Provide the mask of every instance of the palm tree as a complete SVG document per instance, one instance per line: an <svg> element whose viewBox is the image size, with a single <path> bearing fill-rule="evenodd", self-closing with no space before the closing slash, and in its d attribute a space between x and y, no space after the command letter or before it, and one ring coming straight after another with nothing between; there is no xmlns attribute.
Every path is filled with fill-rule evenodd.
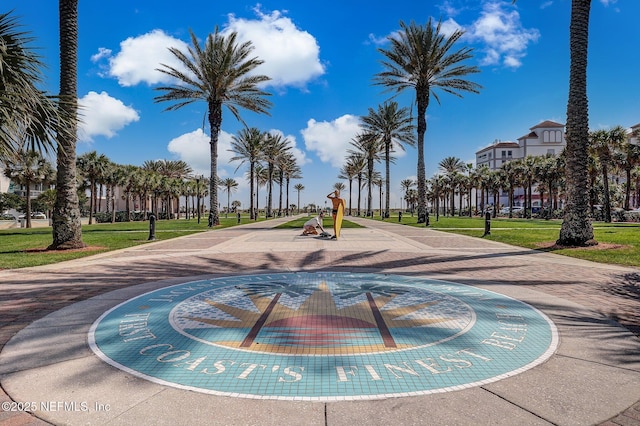
<svg viewBox="0 0 640 426"><path fill-rule="evenodd" d="M390 91L394 91L398 94L408 88L415 89L417 110L417 140L418 154L417 169L418 191L418 223L424 223L426 219L426 183L424 153L424 138L427 128L426 115L431 93L439 104L440 101L435 88L462 98L461 91L479 93L480 85L462 77L481 71L476 66L464 66L461 62L472 57L472 49L466 47L451 53L453 46L462 36L464 32L456 29L448 38L442 33L441 20L434 26L431 17L424 27L413 22L408 25L400 21L401 31L387 38L391 44L388 50L378 49L387 59L381 63L385 69L374 77L375 84L385 86Z"/></svg>
<svg viewBox="0 0 640 426"><path fill-rule="evenodd" d="M358 134L352 141L350 145L355 146L356 150L347 150L352 155L361 154L366 161L367 171L366 176L366 180L368 192L367 201L367 209L366 216L372 216L372 190L374 166L374 162L381 160L381 152L383 147L380 140L374 135L367 133Z"/></svg>
<svg viewBox="0 0 640 426"><path fill-rule="evenodd" d="M532 199L533 185L535 182L535 170L542 157L527 155L522 161L521 165L525 183L526 187L526 196L524 213L526 218L531 219L532 215Z"/></svg>
<svg viewBox="0 0 640 426"><path fill-rule="evenodd" d="M299 183L295 185L294 188L298 193L297 200L298 198L298 215L300 212L300 192L304 190L305 188L305 186L303 184Z"/></svg>
<svg viewBox="0 0 640 426"><path fill-rule="evenodd" d="M569 90L567 107L566 140L566 201L563 220L557 244L567 246L577 245L582 246L588 244L594 237L592 224L588 216L589 188L587 179L588 163L589 127L587 85L587 68L589 24L591 0L572 0L570 24L570 61Z"/></svg>
<svg viewBox="0 0 640 426"><path fill-rule="evenodd" d="M259 219L258 218L259 206L259 188L262 186L266 186L268 181L268 169L260 162L255 165L256 190L255 196L256 200L256 211L255 220ZM265 204L265 217L267 208Z"/></svg>
<svg viewBox="0 0 640 426"><path fill-rule="evenodd" d="M451 216L455 216L455 209L454 205L455 195L455 189L456 175L466 169L465 163L457 157L449 156L439 162L439 167L445 174L452 185L451 192ZM460 205L460 209L462 209L462 205Z"/></svg>
<svg viewBox="0 0 640 426"><path fill-rule="evenodd" d="M401 187L404 192L404 197L406 201L407 198L407 194L410 189L416 185L415 181L411 179L405 179L400 182ZM409 207L407 203L407 205L407 210Z"/></svg>
<svg viewBox="0 0 640 426"><path fill-rule="evenodd" d="M103 154L98 155L96 151L92 151L81 155L76 159L77 167L83 177L89 182L90 200L90 205L89 224L93 224L93 217L97 212L97 184L104 174L108 158Z"/></svg>
<svg viewBox="0 0 640 426"><path fill-rule="evenodd" d="M267 177L268 193L267 210L266 217L272 217L272 192L274 177L275 179L274 173L276 165L279 159L280 158L291 149L288 139L284 138L279 134L267 134L261 152L261 159L267 162L267 169L268 173Z"/></svg>
<svg viewBox="0 0 640 426"><path fill-rule="evenodd" d="M219 183L219 186L224 189L227 193L227 199L228 197L226 216L224 217L228 218L228 213L230 209L230 196L231 192L236 191L239 185L237 181L234 180L236 179L230 178L226 178Z"/></svg>
<svg viewBox="0 0 640 426"><path fill-rule="evenodd" d="M2 45L0 52L0 159L5 159L17 155L25 143L33 150L47 150L54 147L55 128L66 124L60 120L60 112L55 102L37 88L43 83L43 71L44 65L39 56L27 46L32 40L28 33L20 30L17 20L8 13L1 13L0 18L0 38Z"/></svg>
<svg viewBox="0 0 640 426"><path fill-rule="evenodd" d="M302 172L300 166L296 163L296 159L291 153L287 153L281 160L279 164L280 175L285 178L286 194L286 210L285 214L288 216L290 214L289 195L290 179L298 179L302 178Z"/></svg>
<svg viewBox="0 0 640 426"><path fill-rule="evenodd" d="M513 217L514 191L518 180L519 172L516 162L512 161L507 162L502 164L500 170L504 175L504 179L507 184L508 191L509 195L508 196L509 218Z"/></svg>
<svg viewBox="0 0 640 426"><path fill-rule="evenodd" d="M194 34L190 31L192 45L186 54L176 48L169 49L188 71L182 71L162 63L160 71L180 81L175 86L163 86L156 89L165 93L155 98L156 102L177 102L164 110L175 110L199 100L204 100L208 105L208 118L210 129L210 149L211 165L209 190L210 194L210 222L215 226L219 225L217 186L217 174L218 138L222 122L222 106L226 106L239 121L243 122L239 114L239 107L252 111L266 114L271 104L264 96L270 95L258 87L261 83L268 81L269 77L252 73L263 61L256 58L248 58L253 49L251 42L238 44L236 31L223 36L216 26L214 34L208 35L203 50Z"/></svg>
<svg viewBox="0 0 640 426"><path fill-rule="evenodd" d="M386 193L384 217L389 217L390 183L390 168L391 158L390 153L397 148L404 150L404 144L411 146L415 145L414 127L412 124L412 118L408 108L398 108L397 102L392 101L379 105L377 112L369 107L368 116L361 116L362 127L365 133L373 135L379 139L384 148L385 174L385 181Z"/></svg>
<svg viewBox="0 0 640 426"><path fill-rule="evenodd" d="M590 133L590 147L597 156L600 163L602 176L604 203L603 201L604 219L605 222L611 222L611 209L609 183L609 168L612 164L613 156L613 151L619 149L626 140L626 130L619 125L609 130L597 130Z"/></svg>
<svg viewBox="0 0 640 426"><path fill-rule="evenodd" d="M357 174L354 167L353 162L353 157L351 156L346 159L346 160L339 172L338 177L339 179L343 179L348 180L349 184L349 204L348 208L349 210L348 214L352 216L352 190L353 180Z"/></svg>
<svg viewBox="0 0 640 426"><path fill-rule="evenodd" d="M57 159L56 204L53 211L52 228L53 240L49 248L54 250L83 248L85 244L82 240L82 234L79 205L76 182L77 102L77 62L78 40L78 0L59 0L60 56L60 77L59 116L67 118L57 126Z"/></svg>
<svg viewBox="0 0 640 426"><path fill-rule="evenodd" d="M353 153L348 157L347 161L352 169L353 167L353 172L357 178L357 186L358 190L357 203L357 216L361 216L361 190L363 186L362 181L364 172L367 167L367 160L365 156L361 153Z"/></svg>
<svg viewBox="0 0 640 426"><path fill-rule="evenodd" d="M626 181L625 188L625 194L624 209L629 211L630 207L631 184L632 180L632 171L640 162L640 145L634 144L627 138L622 145L620 152L619 162L621 167L625 172ZM640 134L640 130L636 130L636 134Z"/></svg>
<svg viewBox="0 0 640 426"><path fill-rule="evenodd" d="M26 187L25 193L26 205L25 217L26 221L26 227L31 229L31 188L33 184L39 183L47 180L47 178L53 174L53 169L47 160L37 151L29 150L31 151L19 151L17 155L9 157L4 163L4 173L7 178L18 184Z"/></svg>
<svg viewBox="0 0 640 426"><path fill-rule="evenodd" d="M125 204L126 217L126 221L131 221L131 207L130 203L133 195L136 184L136 180L139 175L138 171L138 167L131 165L123 165L119 167L119 172L121 175L122 180L121 182Z"/></svg>
<svg viewBox="0 0 640 426"><path fill-rule="evenodd" d="M249 162L250 198L250 219L255 219L254 191L255 173L255 168L260 158L263 143L265 139L265 135L256 128L244 128L239 131L237 135L232 136L231 151L236 154L230 161L241 161L237 169L246 162Z"/></svg>

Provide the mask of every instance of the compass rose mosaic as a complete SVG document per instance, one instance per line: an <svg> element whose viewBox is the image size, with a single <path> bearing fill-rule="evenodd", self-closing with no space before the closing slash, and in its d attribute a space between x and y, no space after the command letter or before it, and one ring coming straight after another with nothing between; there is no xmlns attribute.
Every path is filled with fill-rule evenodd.
<svg viewBox="0 0 640 426"><path fill-rule="evenodd" d="M190 282L150 292L120 304L101 316L91 327L89 340L92 350L106 362L130 373L161 384L212 394L253 398L330 401L417 395L461 389L503 379L531 368L547 360L556 349L558 341L555 326L544 314L527 304L490 291L451 282L394 275L319 272L238 276Z"/></svg>

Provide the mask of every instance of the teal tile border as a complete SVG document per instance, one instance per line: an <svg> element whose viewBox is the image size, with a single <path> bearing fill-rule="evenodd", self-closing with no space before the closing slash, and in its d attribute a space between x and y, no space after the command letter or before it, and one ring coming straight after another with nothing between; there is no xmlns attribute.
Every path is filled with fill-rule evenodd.
<svg viewBox="0 0 640 426"><path fill-rule="evenodd" d="M420 395L464 389L489 383L518 374L542 363L554 353L558 344L557 328L546 315L528 304L490 291L452 282L407 276L363 273L300 272L237 276L187 282L147 293L124 302L104 313L92 326L89 333L90 348L104 361L129 373L163 385L217 395L246 398L315 401L359 400Z"/></svg>

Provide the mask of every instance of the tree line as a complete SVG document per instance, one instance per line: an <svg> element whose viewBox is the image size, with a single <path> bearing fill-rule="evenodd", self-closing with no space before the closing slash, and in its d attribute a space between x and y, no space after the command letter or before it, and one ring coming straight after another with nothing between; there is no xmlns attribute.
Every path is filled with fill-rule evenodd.
<svg viewBox="0 0 640 426"><path fill-rule="evenodd" d="M40 58L26 46L30 39L18 29L15 19L6 14L0 15L0 34L3 44L0 55L3 88L0 92L0 154L4 158L14 155L27 144L34 148L55 148L57 153L56 201L53 212L53 240L50 249L66 249L83 247L76 182L78 8L78 0L59 0L60 40L60 91L57 97L48 96L36 88L42 81ZM176 110L197 101L206 101L210 135L210 223L219 224L217 159L218 141L224 105L241 123L240 109L267 114L272 103L266 98L271 95L260 88L270 77L251 73L264 61L252 56L252 42L239 43L235 32L224 35L216 27L201 46L196 36L190 31L192 44L185 53L175 48L169 49L188 71L184 71L162 64L158 70L174 78L179 84L155 88L163 93L153 99L157 102L171 102L166 111ZM478 93L482 87L464 77L479 72L479 68L462 63L472 57L472 49L468 47L453 49L464 33L461 29L445 36L441 21L435 22L430 18L425 25L400 22L400 30L388 38L389 49L380 48L383 71L374 76L374 84L382 86L394 96L408 89L415 92L416 120L418 222L426 222L427 192L424 157L424 139L427 128L426 112L432 98L440 104L439 91L461 97L463 92ZM586 75L590 10L591 0L572 0L569 30L570 50L569 94L567 108L565 171L566 207L558 241L558 245L586 245L593 241L593 229L588 218L588 184L587 179L589 142L587 84ZM367 156L368 180L372 183L371 156Z"/></svg>

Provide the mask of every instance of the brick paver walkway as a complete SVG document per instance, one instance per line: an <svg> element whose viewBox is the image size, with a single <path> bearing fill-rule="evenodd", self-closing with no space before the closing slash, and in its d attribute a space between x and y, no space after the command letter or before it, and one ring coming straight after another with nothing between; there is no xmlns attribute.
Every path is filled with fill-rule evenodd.
<svg viewBox="0 0 640 426"><path fill-rule="evenodd" d="M268 228L287 220L282 219L203 233L173 240L153 243L126 250L44 267L0 271L0 349L16 333L34 321L75 302L113 290L150 281L209 274L219 275L271 271L325 270L425 275L490 289L494 285L524 286L580 304L618 322L640 337L640 269L596 264L504 245L488 241L391 223L355 218L348 219L376 229L376 233L359 230L357 238L344 237L339 241L318 240L308 236L303 239L289 229L295 249L289 241L282 244L260 242L262 233L249 232ZM640 402L605 424L611 425L640 425ZM45 424L40 420L25 414L0 412L0 422L10 424ZM5 401L10 399L2 390L0 400ZM351 231L344 229L345 236Z"/></svg>

